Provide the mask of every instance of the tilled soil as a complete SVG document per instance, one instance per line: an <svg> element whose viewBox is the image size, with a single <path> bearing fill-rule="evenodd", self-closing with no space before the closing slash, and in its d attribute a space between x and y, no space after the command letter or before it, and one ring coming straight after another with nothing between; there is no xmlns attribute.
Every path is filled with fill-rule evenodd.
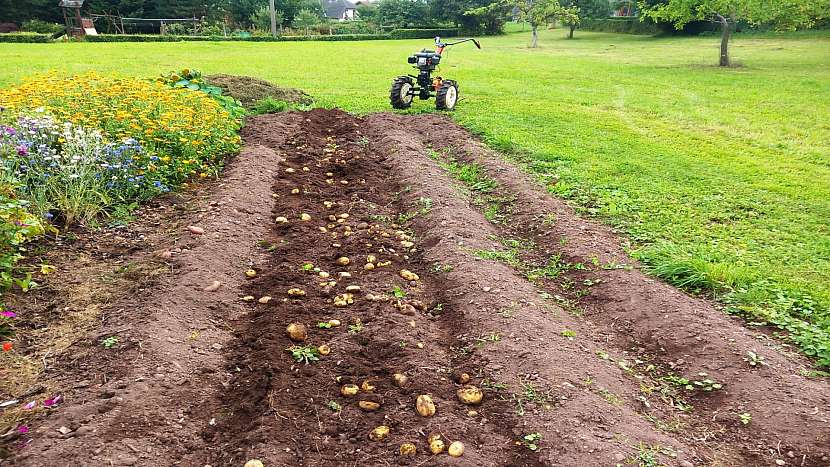
<svg viewBox="0 0 830 467"><path fill-rule="evenodd" d="M704 301L684 294L641 273L608 229L584 219L445 117L380 114L361 119L333 109L254 117L242 131L247 149L230 163L223 180L197 200L197 211L154 222L177 227L171 240L123 255L139 263L164 259L172 271L135 297L124 297L108 307L121 317L96 332L99 336L129 325L131 344L105 359L87 351L95 366L66 365L58 372L64 403L33 423L26 448L12 448L14 465L240 465L258 458L267 466L431 465L510 466L565 465L830 465L830 392L826 381L804 376L810 364L764 334L750 330ZM428 436L465 445L462 457L429 453ZM466 405L456 397L465 373L484 396L480 405ZM418 395L430 395L437 407L433 416L420 416L414 407ZM293 342L285 332L289 323L304 324L308 337ZM370 440L370 431L384 425L390 433L382 440ZM414 443L415 455L401 456L402 443ZM748 350L764 358L754 367L748 363ZM358 394L344 396L340 389L354 383ZM487 183L470 184L470 170ZM287 348L312 359L298 362ZM396 384L393 374L405 374L407 383ZM203 290L217 280L218 290ZM194 235L188 225L205 229Z"/></svg>

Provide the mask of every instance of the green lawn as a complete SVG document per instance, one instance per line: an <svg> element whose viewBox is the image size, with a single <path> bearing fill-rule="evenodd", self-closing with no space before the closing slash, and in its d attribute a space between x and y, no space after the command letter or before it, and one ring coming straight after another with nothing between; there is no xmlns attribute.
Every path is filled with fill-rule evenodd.
<svg viewBox="0 0 830 467"><path fill-rule="evenodd" d="M541 49L528 50L529 33L483 39L483 51L466 45L448 50L443 73L460 81L463 99L454 115L459 122L480 133L495 146L528 156L528 168L554 182L550 189L630 235L634 255L655 268L655 273L686 288L717 291L721 298L765 319L785 324L799 331L804 349L830 356L830 32L775 36L737 36L732 57L743 66L727 70L714 67L718 54L717 37L665 38L578 32L576 40L566 41L561 30L541 33ZM358 112L388 110L388 87L393 76L409 71L405 56L431 41L273 43L0 44L0 86L9 85L30 74L55 69L74 73L91 69L146 75L188 66L205 71L254 75L307 90L323 103ZM816 325L808 327L787 317L797 317ZM419 109L429 109L431 103L415 103Z"/></svg>

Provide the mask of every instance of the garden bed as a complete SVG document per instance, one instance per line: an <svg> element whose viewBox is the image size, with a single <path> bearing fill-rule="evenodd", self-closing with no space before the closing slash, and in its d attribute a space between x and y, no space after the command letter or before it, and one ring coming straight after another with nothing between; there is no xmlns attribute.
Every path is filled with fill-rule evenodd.
<svg viewBox="0 0 830 467"><path fill-rule="evenodd" d="M32 416L10 450L19 465L50 465L71 458L95 464L134 465L239 465L256 458L268 465L536 465L700 464L766 465L778 461L816 466L827 464L827 383L804 376L808 361L778 348L778 343L731 320L705 300L692 298L642 275L608 229L583 220L444 117L379 114L360 119L335 109L253 117L242 131L245 149L229 166L222 181L195 192L186 209L163 210L133 223L148 244L119 254L119 262L136 266L165 263L164 273L143 284L141 295L112 297L100 326L59 355L51 355L49 393L30 397L40 406L60 393L62 400ZM25 318L71 306L73 298L67 289L52 304L22 303L19 311ZM466 446L461 458L429 453L429 434ZM483 402L466 406L456 394L467 383L483 391ZM418 395L430 395L437 410L424 416L415 410ZM72 274L73 262L54 261L58 274ZM286 332L290 323L305 325L305 336ZM383 440L369 434L381 425L391 430ZM412 457L399 454L405 442L416 446ZM357 386L356 395L342 393L349 383Z"/></svg>

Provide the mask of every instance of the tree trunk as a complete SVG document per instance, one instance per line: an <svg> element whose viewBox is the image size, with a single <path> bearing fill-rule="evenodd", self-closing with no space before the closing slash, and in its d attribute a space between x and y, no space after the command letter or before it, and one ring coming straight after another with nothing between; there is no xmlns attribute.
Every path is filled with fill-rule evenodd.
<svg viewBox="0 0 830 467"><path fill-rule="evenodd" d="M568 39L573 39L574 33L576 26L576 24L574 23L570 23L569 26L570 30L569 32Z"/></svg>
<svg viewBox="0 0 830 467"><path fill-rule="evenodd" d="M720 55L719 66L726 67L730 66L730 62L728 49L728 45L731 33L730 26L728 20L722 15L718 14L717 17L721 25L722 31L722 36L720 50Z"/></svg>
<svg viewBox="0 0 830 467"><path fill-rule="evenodd" d="M277 36L276 12L275 5L275 0L269 0L269 8L270 20L271 32L272 36L276 38Z"/></svg>
<svg viewBox="0 0 830 467"><path fill-rule="evenodd" d="M531 25L532 31L532 35L531 48L535 48L537 47L538 39L537 25L533 24Z"/></svg>

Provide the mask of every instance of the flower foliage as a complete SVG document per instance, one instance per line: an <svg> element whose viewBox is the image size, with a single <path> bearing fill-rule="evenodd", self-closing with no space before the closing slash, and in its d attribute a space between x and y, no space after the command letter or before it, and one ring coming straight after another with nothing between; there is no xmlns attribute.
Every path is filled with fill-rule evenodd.
<svg viewBox="0 0 830 467"><path fill-rule="evenodd" d="M242 122L231 115L219 102L203 92L185 87L173 88L162 83L134 78L106 76L92 72L76 76L45 75L33 78L18 86L0 90L0 107L5 107L11 115L27 115L39 110L60 122L68 122L80 127L99 130L104 138L111 142L120 142L132 137L145 149L140 156L148 170L160 173L162 180L171 185L179 184L191 176L205 177L216 174L225 155L238 151L240 142L237 132Z"/></svg>

